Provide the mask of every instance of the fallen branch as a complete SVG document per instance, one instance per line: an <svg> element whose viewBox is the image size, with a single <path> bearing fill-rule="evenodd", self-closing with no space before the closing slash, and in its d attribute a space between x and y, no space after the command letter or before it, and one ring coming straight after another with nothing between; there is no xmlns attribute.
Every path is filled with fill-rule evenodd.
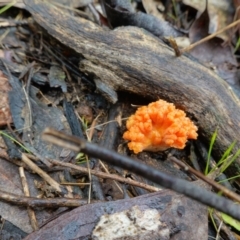
<svg viewBox="0 0 240 240"><path fill-rule="evenodd" d="M214 131L218 128L218 136L213 151L214 154L218 159L233 141L237 140L235 151L240 148L240 123L239 104L235 96L229 88L229 85L210 70L185 56L176 58L172 49L163 43L157 38L145 31L134 27L125 27L119 28L113 31L108 31L87 20L74 17L50 4L37 0L25 0L27 8L37 22L43 27L54 37L64 44L78 52L85 59L80 62L80 67L81 71L93 77L99 90L113 102L117 102L117 95L114 91L125 91L137 94L152 100L161 98L174 103L180 108L186 111L199 127L199 133L201 137L209 142ZM236 175L240 173L239 168L239 159L231 167L231 174Z"/></svg>
<svg viewBox="0 0 240 240"><path fill-rule="evenodd" d="M134 160L130 158L119 154L107 149L86 141L86 140L78 138L74 136L70 136L58 131L51 129L46 129L43 135L43 139L59 146L64 147L77 152L82 152L90 156L95 157L101 159L106 162L125 169L135 173L162 186L183 194L208 206L212 207L237 219L240 220L240 208L238 205L227 199L211 192L190 182L169 175L159 171L154 168L147 165Z"/></svg>

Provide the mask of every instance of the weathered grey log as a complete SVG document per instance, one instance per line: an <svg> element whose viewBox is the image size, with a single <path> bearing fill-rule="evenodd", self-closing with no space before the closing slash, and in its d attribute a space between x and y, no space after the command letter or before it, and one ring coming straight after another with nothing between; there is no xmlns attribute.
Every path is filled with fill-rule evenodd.
<svg viewBox="0 0 240 240"><path fill-rule="evenodd" d="M137 94L152 100L161 98L174 103L179 107L187 112L190 117L198 124L200 137L209 141L214 131L218 128L218 134L213 153L216 157L220 157L224 151L233 141L237 140L235 151L240 148L240 117L239 110L240 105L237 99L229 89L229 85L210 70L185 56L175 57L173 50L151 34L141 29L130 27L119 28L113 31L108 31L85 19L73 17L49 4L43 3L39 0L25 0L28 9L39 24L48 31L48 33L83 56L85 60L81 61L80 66L81 70L99 82L105 83L109 87L110 95L112 90L116 91L121 90ZM231 169L234 174L240 173L239 168L240 159L239 159Z"/></svg>

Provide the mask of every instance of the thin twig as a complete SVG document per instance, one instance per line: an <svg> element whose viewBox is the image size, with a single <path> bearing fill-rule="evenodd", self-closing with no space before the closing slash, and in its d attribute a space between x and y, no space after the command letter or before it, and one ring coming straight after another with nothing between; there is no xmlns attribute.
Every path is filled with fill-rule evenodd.
<svg viewBox="0 0 240 240"><path fill-rule="evenodd" d="M181 53L175 39L173 37L169 37L168 40L175 53L175 54L177 57L181 56Z"/></svg>
<svg viewBox="0 0 240 240"><path fill-rule="evenodd" d="M218 240L220 237L220 232L222 227L223 221L221 221L217 230L216 240Z"/></svg>
<svg viewBox="0 0 240 240"><path fill-rule="evenodd" d="M92 187L92 179L90 167L89 160L88 156L86 156L86 161L88 173L89 181L90 185L89 183L88 194L88 203L92 202L91 201L91 197Z"/></svg>
<svg viewBox="0 0 240 240"><path fill-rule="evenodd" d="M19 167L19 173L21 178L23 189L23 193L24 191L25 196L29 197L30 195L29 189L28 186L26 177L24 172L24 168L23 167ZM27 207L27 209L29 217L31 224L32 227L34 231L38 230L39 228L38 229L38 224L35 213L33 209L29 207Z"/></svg>
<svg viewBox="0 0 240 240"><path fill-rule="evenodd" d="M86 133L88 141L91 141L92 137L94 133L94 131L96 128L96 124L98 119L102 114L102 112L100 112L93 121L90 128L86 130ZM88 130L90 130L89 132L88 134Z"/></svg>
<svg viewBox="0 0 240 240"><path fill-rule="evenodd" d="M13 164L14 164L19 167L25 167L23 168L29 171L29 172L33 172L27 165L20 160L15 159L11 158L9 158L7 153L1 149L0 150L0 158L5 160Z"/></svg>
<svg viewBox="0 0 240 240"><path fill-rule="evenodd" d="M106 173L110 174L104 163L100 160L99 159L99 163L102 167ZM120 185L114 180L113 181L114 183L121 193L123 193L123 191L121 187L122 186L118 186Z"/></svg>
<svg viewBox="0 0 240 240"><path fill-rule="evenodd" d="M116 181L131 185L145 189L152 192L156 192L162 190L160 189L155 187L139 182L135 181L131 179L124 178L115 174L110 174L99 171L93 170L90 169L90 173L93 175L97 176L104 179L109 179L116 180ZM55 160L50 160L51 163L55 165L67 167L78 171L84 173L88 174L88 169L80 166L75 165L70 163L62 162Z"/></svg>
<svg viewBox="0 0 240 240"><path fill-rule="evenodd" d="M222 29L204 38L197 42L196 42L181 50L180 51L182 55L184 52L188 52L189 51L195 47L213 38L219 34L235 26L240 23L240 19L236 21L235 21Z"/></svg>
<svg viewBox="0 0 240 240"><path fill-rule="evenodd" d="M201 172L197 171L191 167L190 166L186 166L183 162L180 161L176 158L172 156L169 156L168 159L172 161L181 167L185 170L190 172L197 176L198 178L209 184L215 188L220 191L222 191L223 194L227 196L233 200L239 202L240 204L240 196L237 194L231 191L225 187L216 182L202 174Z"/></svg>
<svg viewBox="0 0 240 240"><path fill-rule="evenodd" d="M20 206L25 206L33 208L40 207L49 208L68 207L78 207L87 204L87 200L80 199L64 198L43 198L45 199L38 198L28 197L10 193L0 190L0 200Z"/></svg>
<svg viewBox="0 0 240 240"><path fill-rule="evenodd" d="M69 182L61 182L61 185L74 186L86 186L90 184L91 183L83 183Z"/></svg>
<svg viewBox="0 0 240 240"><path fill-rule="evenodd" d="M54 52L49 48L47 42L46 44L42 42L42 44L45 50L50 54L59 62L63 65L65 65L67 69L68 69L77 76L81 77L81 81L82 80L86 82L92 86L94 86L94 84L85 76L87 75L82 74L77 67L70 62L68 60L64 55L60 55L60 57L58 56L59 54L55 49L55 52ZM64 61L65 59L65 63Z"/></svg>
<svg viewBox="0 0 240 240"><path fill-rule="evenodd" d="M128 157L119 154L113 151L85 141L74 136L67 135L61 132L49 128L44 131L43 135L43 139L50 142L58 145L78 152L82 152L96 158L99 158L109 163L122 168L126 169L135 173L162 186L183 194L204 204L208 206L212 207L237 219L240 220L240 207L229 200L214 193L208 191L185 180L181 179L171 176L145 164L135 161Z"/></svg>
<svg viewBox="0 0 240 240"><path fill-rule="evenodd" d="M101 22L100 17L98 12L92 3L90 3L87 5L92 14L95 21L98 25L101 25Z"/></svg>
<svg viewBox="0 0 240 240"><path fill-rule="evenodd" d="M90 131L91 129L100 127L113 122L120 122L117 120L112 120L105 122L101 124L99 124L93 127L92 126L85 131ZM126 120L130 117L125 117L127 118L121 118L121 122L123 120Z"/></svg>
<svg viewBox="0 0 240 240"><path fill-rule="evenodd" d="M41 169L34 163L23 153L22 152L22 157L21 155L22 160L29 168L35 172L40 176L51 186L59 193L62 193L62 189L60 185L46 173Z"/></svg>

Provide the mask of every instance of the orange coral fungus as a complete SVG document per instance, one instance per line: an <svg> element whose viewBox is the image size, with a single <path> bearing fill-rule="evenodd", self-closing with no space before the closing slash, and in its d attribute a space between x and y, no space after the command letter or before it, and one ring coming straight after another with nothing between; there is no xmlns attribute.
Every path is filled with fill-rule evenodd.
<svg viewBox="0 0 240 240"><path fill-rule="evenodd" d="M182 149L184 148L187 141L187 139L196 139L198 135L197 132L197 128L194 124L186 115L183 111L175 108L174 104L167 102L163 100L158 100L158 101L151 103L147 106L139 107L135 114L131 116L127 121L127 131L124 133L123 138L130 141L128 144L129 148L135 152L133 153L138 153L144 150L153 151L162 151L167 149L171 147Z"/></svg>

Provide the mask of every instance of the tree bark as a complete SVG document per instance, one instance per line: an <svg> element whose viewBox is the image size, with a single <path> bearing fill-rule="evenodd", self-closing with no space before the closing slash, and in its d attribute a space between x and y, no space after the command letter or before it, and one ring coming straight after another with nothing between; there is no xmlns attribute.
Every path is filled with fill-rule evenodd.
<svg viewBox="0 0 240 240"><path fill-rule="evenodd" d="M175 57L173 50L160 40L149 33L141 29L133 27L121 27L115 30L109 31L93 23L82 18L74 17L63 11L49 4L44 3L39 0L25 0L27 8L37 22L39 24L48 31L48 33L64 44L73 49L85 59L80 62L80 70L91 76L98 82L105 84L109 91L104 93L111 97L114 103L117 99L117 95L111 95L116 91L125 91L143 96L151 100L164 99L174 104L187 112L189 117L194 120L199 129L199 133L202 138L209 141L214 131L218 128L218 136L213 151L215 157L219 158L231 143L236 140L235 153L240 145L240 124L239 103L237 98L229 88L228 84L214 73L200 64L185 56ZM240 174L239 167L240 159L231 168L233 174Z"/></svg>

